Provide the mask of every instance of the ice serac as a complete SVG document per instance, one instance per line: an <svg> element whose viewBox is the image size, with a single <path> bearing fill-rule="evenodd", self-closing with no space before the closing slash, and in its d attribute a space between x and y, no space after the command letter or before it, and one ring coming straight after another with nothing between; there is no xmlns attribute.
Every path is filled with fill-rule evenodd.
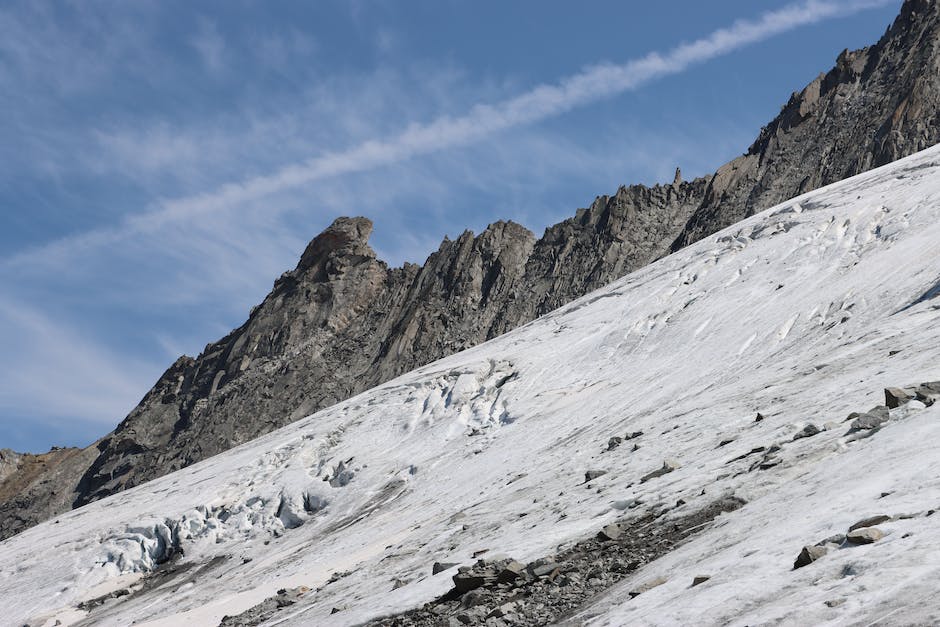
<svg viewBox="0 0 940 627"><path fill-rule="evenodd" d="M940 3L936 0L906 0L897 19L875 46L839 55L836 67L796 93L745 154L707 177L685 182L678 171L671 185L623 187L546 230L540 239L513 222L495 222L478 235L468 232L442 243L424 264L390 269L367 244L373 225L365 218L340 218L310 243L295 269L284 274L243 325L204 350L198 358L180 357L116 430L74 458L70 479L9 480L0 496L0 540L40 520L200 461L437 359L498 336L761 209L798 194L914 152L940 140L940 51Z"/></svg>
<svg viewBox="0 0 940 627"><path fill-rule="evenodd" d="M704 200L672 247L674 251L778 202L899 159L940 142L940 2L936 0L906 0L895 22L876 45L855 51L842 51L833 69L817 77L799 93L794 93L777 118L764 128L746 154L721 167L712 178Z"/></svg>

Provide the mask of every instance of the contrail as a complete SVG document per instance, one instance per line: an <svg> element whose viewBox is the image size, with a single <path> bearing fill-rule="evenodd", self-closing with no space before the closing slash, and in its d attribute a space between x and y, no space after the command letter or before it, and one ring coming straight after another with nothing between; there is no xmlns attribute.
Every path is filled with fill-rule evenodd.
<svg viewBox="0 0 940 627"><path fill-rule="evenodd" d="M66 237L0 261L0 266L11 268L60 254L69 254L115 242L131 235L153 231L165 225L333 177L364 171L413 157L475 142L507 129L532 124L637 88L653 80L682 72L694 66L799 27L889 4L897 0L857 0L851 3L826 0L808 0L763 14L754 20L739 20L700 39L680 45L664 53L655 52L621 64L605 64L594 66L552 84L542 84L518 96L492 104L478 104L460 117L442 116L428 123L412 125L394 137L368 141L343 151L331 152L284 167L272 173L226 184L210 192L163 202L155 210L127 217L116 226L97 229Z"/></svg>

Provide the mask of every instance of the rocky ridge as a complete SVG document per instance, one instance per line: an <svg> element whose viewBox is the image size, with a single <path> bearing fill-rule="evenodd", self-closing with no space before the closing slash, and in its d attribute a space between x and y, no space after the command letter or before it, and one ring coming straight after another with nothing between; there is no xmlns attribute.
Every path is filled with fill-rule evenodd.
<svg viewBox="0 0 940 627"><path fill-rule="evenodd" d="M295 269L281 276L242 326L206 348L198 358L181 357L163 375L128 417L111 433L87 449L57 456L54 466L34 473L14 472L0 476L0 540L42 520L205 459L434 360L495 337L761 209L798 194L920 150L940 140L940 52L940 3L936 0L906 0L897 20L874 47L841 54L835 67L794 96L744 155L724 166L711 176L669 185L621 187L613 196L602 196L573 217L547 229L540 239L518 224L497 221L477 236L467 231L454 241L446 239L424 264L390 269L367 244L372 222L364 218L340 218L310 243Z"/></svg>

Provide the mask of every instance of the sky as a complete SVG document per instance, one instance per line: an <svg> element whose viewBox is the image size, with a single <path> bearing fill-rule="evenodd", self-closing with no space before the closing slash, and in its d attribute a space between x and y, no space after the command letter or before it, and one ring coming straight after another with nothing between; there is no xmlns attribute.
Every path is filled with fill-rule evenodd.
<svg viewBox="0 0 940 627"><path fill-rule="evenodd" d="M196 355L243 321L281 273L294 267L307 242L340 215L365 215L376 223L371 244L390 265L423 261L443 240L503 218L518 221L537 233L624 184L670 182L678 166L686 179L707 174L745 150L791 95L833 65L839 52L875 43L896 16L902 0L743 0L652 2L529 0L322 0L318 2L13 1L0 7L0 448L39 453L54 446L86 446L115 427L180 354Z"/></svg>

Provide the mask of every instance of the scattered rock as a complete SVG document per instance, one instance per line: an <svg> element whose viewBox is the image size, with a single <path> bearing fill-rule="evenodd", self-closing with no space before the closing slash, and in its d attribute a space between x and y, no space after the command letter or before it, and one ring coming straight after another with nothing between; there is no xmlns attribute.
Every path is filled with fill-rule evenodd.
<svg viewBox="0 0 940 627"><path fill-rule="evenodd" d="M485 586L490 586L500 582L506 582L512 580L521 570L521 564L510 558L495 555L492 559L479 560L472 566L463 566L458 569L458 573L452 576L456 592L463 594Z"/></svg>
<svg viewBox="0 0 940 627"><path fill-rule="evenodd" d="M916 390L907 388L888 387L884 389L885 399L885 405L890 409L897 408L915 398Z"/></svg>
<svg viewBox="0 0 940 627"><path fill-rule="evenodd" d="M549 558L542 558L531 563L526 567L526 571L534 577L542 577L549 576L559 570L559 565Z"/></svg>
<svg viewBox="0 0 940 627"><path fill-rule="evenodd" d="M793 568L794 570L808 565L827 554L829 549L825 546L813 545L804 546L794 563Z"/></svg>
<svg viewBox="0 0 940 627"><path fill-rule="evenodd" d="M820 433L822 431L815 425L810 423L804 427L801 431L794 435L793 440L794 441L804 438L814 436Z"/></svg>
<svg viewBox="0 0 940 627"><path fill-rule="evenodd" d="M762 446L757 447L753 448L748 452L740 455L727 461L726 464L741 460L754 454L760 453L766 451L766 447Z"/></svg>
<svg viewBox="0 0 940 627"><path fill-rule="evenodd" d="M665 584L668 580L666 577L660 576L642 583L628 593L631 598L634 598L659 586Z"/></svg>
<svg viewBox="0 0 940 627"><path fill-rule="evenodd" d="M447 563L435 562L432 566L432 575L436 575L458 565L457 563Z"/></svg>
<svg viewBox="0 0 940 627"><path fill-rule="evenodd" d="M697 586L709 580L712 577L709 575L699 575L694 577L692 582L691 587Z"/></svg>
<svg viewBox="0 0 940 627"><path fill-rule="evenodd" d="M612 541L596 538L587 538L555 555L537 559L524 566L513 559L492 557L458 569L458 579L469 581L461 590L484 581L480 587L462 592L456 587L446 594L420 607L409 610L393 618L385 617L366 623L373 627L396 625L403 627L482 625L490 627L555 624L569 616L598 594L635 573L638 569L673 550L682 540L702 530L721 513L734 511L746 503L740 498L729 496L717 500L690 514L662 519L664 511L650 512L623 519L607 529L618 538ZM642 593L666 580L660 579L645 582L633 590L632 596ZM480 579L471 582L472 576Z"/></svg>
<svg viewBox="0 0 940 627"><path fill-rule="evenodd" d="M852 431L879 429L887 420L887 417L883 417L869 413L859 414L850 426Z"/></svg>
<svg viewBox="0 0 940 627"><path fill-rule="evenodd" d="M454 586L458 593L466 593L481 587L487 583L487 579L484 575L471 571L460 573L453 576ZM495 574L493 579L495 582Z"/></svg>
<svg viewBox="0 0 940 627"><path fill-rule="evenodd" d="M848 530L850 532L860 528L871 527L892 520L891 516L880 514L863 519L850 526Z"/></svg>
<svg viewBox="0 0 940 627"><path fill-rule="evenodd" d="M679 468L679 464L676 460L666 459L662 467L645 475L641 478L641 482L645 482L672 472L678 468Z"/></svg>
<svg viewBox="0 0 940 627"><path fill-rule="evenodd" d="M500 571L497 577L497 581L501 583L506 583L511 582L518 578L524 571L526 567L523 563L514 560L510 560Z"/></svg>
<svg viewBox="0 0 940 627"><path fill-rule="evenodd" d="M831 545L836 547L840 546L844 543L846 538L845 534L836 534L818 542L816 546L824 546Z"/></svg>
<svg viewBox="0 0 940 627"><path fill-rule="evenodd" d="M311 589L306 586L301 586L291 589L284 588L277 590L276 595L268 598L237 615L232 616L226 615L220 620L219 627L251 627L261 624L273 616L282 609L294 605Z"/></svg>
<svg viewBox="0 0 940 627"><path fill-rule="evenodd" d="M509 602L499 606L487 614L487 618L502 618L515 613L519 603L513 602Z"/></svg>
<svg viewBox="0 0 940 627"><path fill-rule="evenodd" d="M927 382L922 384L916 389L915 394L918 401L922 402L927 406L931 406L940 399L940 381L935 382Z"/></svg>
<svg viewBox="0 0 940 627"><path fill-rule="evenodd" d="M855 544L870 544L875 542L884 537L884 533L879 529L875 527L867 527L863 528L859 528L849 532L846 536L847 543Z"/></svg>
<svg viewBox="0 0 940 627"><path fill-rule="evenodd" d="M465 609L478 607L486 602L487 598L485 593L481 590L473 590L462 595L460 599L460 607L465 608ZM484 616L487 612L485 609L481 612Z"/></svg>
<svg viewBox="0 0 940 627"><path fill-rule="evenodd" d="M779 458L767 458L758 465L759 470L768 470L778 465L783 461Z"/></svg>

